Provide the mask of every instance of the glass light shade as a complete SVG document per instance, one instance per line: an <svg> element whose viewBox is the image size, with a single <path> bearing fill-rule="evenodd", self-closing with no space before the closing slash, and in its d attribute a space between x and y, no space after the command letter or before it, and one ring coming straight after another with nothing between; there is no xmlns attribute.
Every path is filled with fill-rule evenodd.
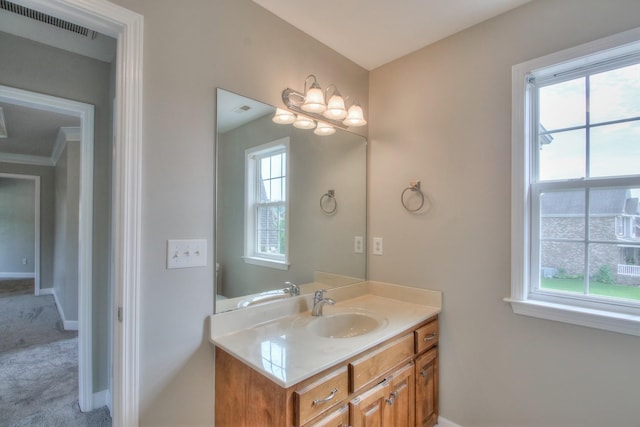
<svg viewBox="0 0 640 427"><path fill-rule="evenodd" d="M321 113L325 111L327 107L326 106L323 93L321 88L315 83L307 92L305 96L305 100L301 108L303 110L309 112L317 113Z"/></svg>
<svg viewBox="0 0 640 427"><path fill-rule="evenodd" d="M293 123L293 126L300 129L313 129L317 126L316 125L314 121L306 117L298 115Z"/></svg>
<svg viewBox="0 0 640 427"><path fill-rule="evenodd" d="M355 103L349 108L347 116L343 122L343 125L356 127L365 125L367 123L364 117L362 108L359 104Z"/></svg>
<svg viewBox="0 0 640 427"><path fill-rule="evenodd" d="M344 119L347 115L347 111L345 107L344 99L338 94L333 94L330 98L327 104L327 108L323 114L326 118L336 120L340 120Z"/></svg>
<svg viewBox="0 0 640 427"><path fill-rule="evenodd" d="M272 121L278 124L290 124L294 122L296 118L294 114L290 112L283 109L277 108L274 116L272 119Z"/></svg>
<svg viewBox="0 0 640 427"><path fill-rule="evenodd" d="M314 129L314 134L322 136L330 135L335 133L336 131L334 127L326 123L320 122L319 121L315 130Z"/></svg>

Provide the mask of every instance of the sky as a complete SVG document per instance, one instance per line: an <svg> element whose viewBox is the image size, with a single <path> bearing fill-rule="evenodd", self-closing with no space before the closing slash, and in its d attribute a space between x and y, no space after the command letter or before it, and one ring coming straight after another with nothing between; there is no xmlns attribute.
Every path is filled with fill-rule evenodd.
<svg viewBox="0 0 640 427"><path fill-rule="evenodd" d="M540 155L540 180L571 179L586 177L586 141L587 93L589 97L590 122L592 125L616 120L636 118L636 121L592 127L590 131L590 177L597 177L631 175L640 175L640 63L626 67L593 75L589 78L589 90L587 91L587 78L581 78L558 83L540 88L539 109L540 124L547 130L551 132L552 140L550 144L543 145ZM559 132L552 132L555 130L578 127L582 128Z"/></svg>

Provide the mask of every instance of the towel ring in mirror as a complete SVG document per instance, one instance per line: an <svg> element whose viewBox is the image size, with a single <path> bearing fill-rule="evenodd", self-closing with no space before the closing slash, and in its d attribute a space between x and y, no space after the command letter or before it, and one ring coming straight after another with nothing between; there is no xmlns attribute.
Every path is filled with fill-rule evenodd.
<svg viewBox="0 0 640 427"><path fill-rule="evenodd" d="M409 186L404 189L401 194L401 202L405 210L411 213L419 212L423 207L425 202L425 197L420 187L420 181L411 181ZM407 203L407 194L412 195L417 195L420 201L416 208L411 208Z"/></svg>
<svg viewBox="0 0 640 427"><path fill-rule="evenodd" d="M320 201L320 207L322 211L326 214L330 215L335 213L337 209L337 201L335 198L335 190L328 190L325 194L321 196Z"/></svg>

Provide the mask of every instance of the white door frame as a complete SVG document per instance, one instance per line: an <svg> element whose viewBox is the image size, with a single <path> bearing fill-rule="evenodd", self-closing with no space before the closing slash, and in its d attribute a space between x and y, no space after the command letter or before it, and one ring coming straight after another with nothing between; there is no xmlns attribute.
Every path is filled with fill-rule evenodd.
<svg viewBox="0 0 640 427"><path fill-rule="evenodd" d="M11 0L17 3L92 29L117 39L116 76L116 97L114 117L113 202L113 220L114 263L113 270L115 308L122 308L121 321L114 324L113 351L113 388L112 395L114 427L134 427L138 426L139 400L139 307L141 224L141 175L143 56L143 16L105 0Z"/></svg>
<svg viewBox="0 0 640 427"><path fill-rule="evenodd" d="M37 297L40 293L40 176L34 175L10 173L4 173L0 172L0 178L22 179L34 181L35 189L35 193L34 208L35 212L34 227L34 256L33 260L34 276L34 293Z"/></svg>
<svg viewBox="0 0 640 427"><path fill-rule="evenodd" d="M79 213L78 236L78 341L79 405L82 411L89 411L93 409L92 329L92 245L93 223L93 186L94 130L94 106L89 104L0 85L0 101L25 107L53 112L79 118L81 133L80 140ZM36 294L41 293L38 285Z"/></svg>

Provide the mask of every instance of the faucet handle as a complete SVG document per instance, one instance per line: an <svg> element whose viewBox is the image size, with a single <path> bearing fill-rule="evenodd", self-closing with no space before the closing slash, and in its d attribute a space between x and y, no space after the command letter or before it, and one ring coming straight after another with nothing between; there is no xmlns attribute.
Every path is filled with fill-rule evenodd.
<svg viewBox="0 0 640 427"><path fill-rule="evenodd" d="M314 302L316 303L321 300L324 299L324 293L327 292L325 289L319 289L321 290L316 290L314 294Z"/></svg>
<svg viewBox="0 0 640 427"><path fill-rule="evenodd" d="M289 293L291 296L298 295L300 294L300 290L298 286L294 283L287 280L284 284L288 286L284 290L285 293Z"/></svg>

